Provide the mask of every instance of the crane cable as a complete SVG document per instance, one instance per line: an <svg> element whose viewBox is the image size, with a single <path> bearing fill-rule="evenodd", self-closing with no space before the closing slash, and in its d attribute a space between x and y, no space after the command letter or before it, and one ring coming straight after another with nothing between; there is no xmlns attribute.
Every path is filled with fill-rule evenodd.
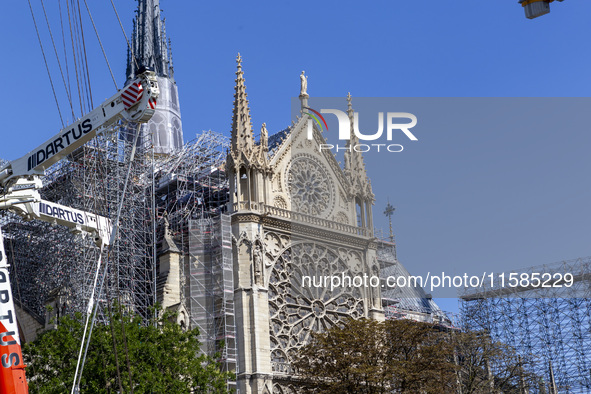
<svg viewBox="0 0 591 394"><path fill-rule="evenodd" d="M130 364L128 347L125 327L122 319L122 332L128 372L131 394L134 393L132 381L132 372ZM110 0L112 6L127 44L137 70L139 68L138 63L124 28L113 0ZM136 147L139 139L139 135L141 131L141 124L137 124L135 139L130 158L130 162L124 188L124 194L128 179L135 154ZM121 315L121 299L119 286L117 286L117 293L119 306ZM123 193L117 217L119 221L120 212L123 202L124 195Z"/></svg>
<svg viewBox="0 0 591 394"><path fill-rule="evenodd" d="M128 372L130 391L131 394L134 394L133 383L133 377L130 363L128 345L127 340L127 336L123 316L121 296L120 285L121 282L119 278L119 270L116 271L117 289L117 294L118 312L121 317L121 328L122 336L126 359L126 363ZM135 156L136 147L138 146L139 138L141 131L141 124L137 124L135 131L135 136L130 156L130 160L128 170L126 177L126 184L130 173L133 163ZM122 194L120 204L123 205L123 201L125 197L125 194ZM128 128L124 128L127 132Z"/></svg>
<svg viewBox="0 0 591 394"><path fill-rule="evenodd" d="M113 8L117 17L119 23L122 31L127 43L128 47L129 50L131 54L136 67L137 70L139 67L137 60L133 51L133 48L130 43L126 34L122 23L114 3L113 4L113 0L110 0Z"/></svg>
<svg viewBox="0 0 591 394"><path fill-rule="evenodd" d="M89 107L90 112L94 107L92 95L90 76L90 72L89 72L87 55L85 41L84 30L82 20L82 14L80 10L80 0L77 0L78 18L79 18L81 38L81 43L84 56L84 60L83 64L85 65L86 71L86 78L85 80L86 84Z"/></svg>
<svg viewBox="0 0 591 394"><path fill-rule="evenodd" d="M71 100L72 95L71 90L70 78L68 62L67 49L63 24L63 15L61 1L63 0L58 0L59 11L60 17L60 23L62 38L62 42L64 53L64 59L66 72L67 84L66 90ZM72 119L76 118L74 110L72 105Z"/></svg>
<svg viewBox="0 0 591 394"><path fill-rule="evenodd" d="M124 393L122 385L118 351L114 328L114 324L109 324L110 329L112 338L112 343L115 360L116 373L117 383L119 387L121 393ZM110 286L111 285L107 284L106 289L106 300L108 315L109 322L113 322L113 316L111 303ZM102 185L103 197L105 201L109 200L107 191L108 187L106 181L106 177L101 177ZM107 217L111 217L110 207L108 203L106 206ZM107 278L111 271L107 269L104 274ZM108 261L111 261L109 254ZM96 141L98 145L98 137ZM104 143L108 144L108 140Z"/></svg>
<svg viewBox="0 0 591 394"><path fill-rule="evenodd" d="M53 94L55 100L62 125L62 128L65 127L61 111L55 90L55 89L49 68L43 46L40 36L38 28L30 0L28 0L28 3L35 28L37 36L41 49L44 61L50 82Z"/></svg>
<svg viewBox="0 0 591 394"><path fill-rule="evenodd" d="M95 23L88 5L86 0L84 0L84 3L93 26L96 35L106 62L112 79L116 90L119 90L117 84L117 83L112 70L109 62L104 48L97 29Z"/></svg>
<svg viewBox="0 0 591 394"><path fill-rule="evenodd" d="M54 51L57 61L62 79L66 93L70 106L72 112L73 120L75 117L71 96L67 88L66 82L60 60L55 43L52 31L44 4L44 0L40 0L48 29L51 39Z"/></svg>
<svg viewBox="0 0 591 394"><path fill-rule="evenodd" d="M90 104L88 98L88 85L87 76L85 73L85 60L83 50L82 48L84 44L84 37L79 24L79 10L76 6L76 0L71 0L72 12L72 17L75 36L74 35L75 49L78 54L78 59L77 64L80 69L80 76L78 82L81 86L81 116L90 110Z"/></svg>
<svg viewBox="0 0 591 394"><path fill-rule="evenodd" d="M115 360L117 382L121 393L124 393L122 385L118 351L117 350L117 345L114 328L113 324L109 324L111 332L113 349ZM111 285L107 284L106 289L106 300L109 322L113 321L112 307L111 304L110 286ZM107 189L108 189L108 185L106 181L106 177L101 177L102 188L104 201L109 201ZM106 204L106 209L107 217L111 217L110 207L109 204ZM107 278L110 273L110 270L106 270L105 275ZM98 146L98 138L94 141ZM107 144L110 142L108 140L103 142ZM110 261L110 254L108 257L108 261ZM104 161L104 153L102 156Z"/></svg>
<svg viewBox="0 0 591 394"><path fill-rule="evenodd" d="M72 46L72 53L75 72L76 82L80 107L81 115L84 114L83 101L80 89L80 85L78 71L78 66L77 62L74 41L74 35L72 29L72 21L70 9L70 5L68 0L66 0L67 9L68 17L68 21L70 33L70 39Z"/></svg>
<svg viewBox="0 0 591 394"><path fill-rule="evenodd" d="M116 338L115 333L115 329L113 324L109 324L109 327L111 332L112 342L115 359L117 378L117 382L121 393L125 393L124 392L122 384L121 376L117 346ZM109 322L112 323L113 318L112 309L110 298L109 285L107 285L106 290L107 307L109 316Z"/></svg>
<svg viewBox="0 0 591 394"><path fill-rule="evenodd" d="M82 373L82 369L80 368L82 355L84 349L84 358L86 357L86 353L91 336L94 323L94 315L97 309L95 306L95 292L102 262L102 258L104 243L101 242L98 261L92 290L88 305L86 321L83 333L82 342L79 353L74 378L74 383L72 389L72 394L79 392L79 383ZM89 333L88 327L91 315L92 315L92 322ZM100 290L97 299L100 299ZM86 339L86 348L83 347ZM81 373L78 376L79 368ZM94 314L92 313L94 308ZM86 338L88 332L88 338Z"/></svg>

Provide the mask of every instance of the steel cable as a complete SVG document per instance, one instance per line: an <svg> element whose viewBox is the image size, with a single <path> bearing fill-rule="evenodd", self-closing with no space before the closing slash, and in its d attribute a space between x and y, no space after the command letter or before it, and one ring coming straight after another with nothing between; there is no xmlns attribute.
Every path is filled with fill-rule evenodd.
<svg viewBox="0 0 591 394"><path fill-rule="evenodd" d="M41 49L44 61L50 82L53 94L55 100L62 125L62 128L65 127L61 111L55 90L53 82L47 61L43 46L34 14L30 0L28 0L28 3L35 28L37 36Z"/></svg>
<svg viewBox="0 0 591 394"><path fill-rule="evenodd" d="M72 112L74 113L72 100L69 92L67 87L63 71L57 50L54 39L52 31L47 15L43 0L40 0L48 29L52 43L54 51L62 79L66 93Z"/></svg>

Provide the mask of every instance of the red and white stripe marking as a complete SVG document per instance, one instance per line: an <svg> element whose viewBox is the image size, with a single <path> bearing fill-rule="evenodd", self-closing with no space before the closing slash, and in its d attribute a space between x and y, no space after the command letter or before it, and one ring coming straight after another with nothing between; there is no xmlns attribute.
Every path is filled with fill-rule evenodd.
<svg viewBox="0 0 591 394"><path fill-rule="evenodd" d="M139 83L133 83L127 88L123 91L121 95L125 108L128 109L134 105L142 99L143 95L143 86ZM155 108L155 102L154 105Z"/></svg>
<svg viewBox="0 0 591 394"><path fill-rule="evenodd" d="M149 98L148 105L149 105L151 109L155 109L157 105L157 101L156 98L151 98L150 100Z"/></svg>

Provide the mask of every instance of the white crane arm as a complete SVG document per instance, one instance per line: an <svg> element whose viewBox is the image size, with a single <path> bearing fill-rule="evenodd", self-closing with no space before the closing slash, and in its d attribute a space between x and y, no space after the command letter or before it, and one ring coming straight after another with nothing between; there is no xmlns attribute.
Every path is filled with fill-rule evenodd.
<svg viewBox="0 0 591 394"><path fill-rule="evenodd" d="M33 181L22 178L16 179L16 183L9 187L6 194L0 195L0 210L8 210L21 216L26 220L40 220L54 224L64 225L72 231L76 233L83 232L89 233L93 236L97 246L106 245L110 245L111 225L111 221L105 217L75 209L55 203L47 201L41 199L38 189L42 187L40 177L34 177Z"/></svg>
<svg viewBox="0 0 591 394"><path fill-rule="evenodd" d="M69 154L90 140L101 130L122 119L133 122L143 123L148 121L154 114L159 91L156 75L151 71L144 71L135 78L132 82L102 104L72 124L64 128L60 132L19 159L11 161L0 170L0 184L4 185L12 179L24 176L37 175L44 175L44 171L50 166Z"/></svg>

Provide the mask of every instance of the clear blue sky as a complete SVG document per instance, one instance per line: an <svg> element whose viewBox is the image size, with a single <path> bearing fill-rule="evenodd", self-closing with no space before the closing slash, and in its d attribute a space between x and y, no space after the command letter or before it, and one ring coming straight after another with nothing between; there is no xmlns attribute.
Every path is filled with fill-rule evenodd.
<svg viewBox="0 0 591 394"><path fill-rule="evenodd" d="M241 52L255 130L265 121L272 134L290 124L290 98L299 94L299 73L304 69L309 76L308 91L312 96L345 96L348 91L358 97L586 97L591 89L591 2L569 0L553 3L550 15L528 21L516 0L398 1L353 2L349 1L301 1L213 2L160 0L173 48L176 79L179 85L185 139L205 129L228 133L230 128L236 52ZM421 273L436 262L442 267L515 268L589 255L589 203L591 194L587 148L590 142L588 125L534 138L529 133L513 140L509 148L493 150L490 155L480 154L487 143L498 144L497 137L486 135L463 138L437 139L438 149L426 142L404 156L368 166L378 198L376 210L376 225L387 226L380 214L388 195L397 209L394 219L401 260L411 272ZM0 158L13 159L60 130L60 122L26 1L3 3L2 63L3 89L1 103L3 123ZM88 1L120 86L124 79L126 44L109 1ZM115 92L90 24L85 24L95 105ZM31 0L63 110L67 105L39 0ZM135 1L115 0L126 31L130 33ZM56 39L60 38L55 2L45 1Z"/></svg>

